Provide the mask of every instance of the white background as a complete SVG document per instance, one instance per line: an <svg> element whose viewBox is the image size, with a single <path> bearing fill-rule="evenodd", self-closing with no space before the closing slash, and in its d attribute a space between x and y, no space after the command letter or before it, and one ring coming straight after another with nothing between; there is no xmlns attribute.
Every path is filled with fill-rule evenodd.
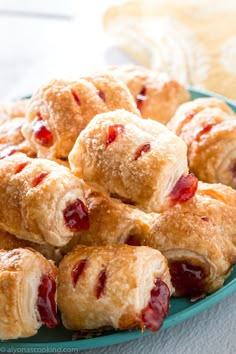
<svg viewBox="0 0 236 354"><path fill-rule="evenodd" d="M23 96L31 93L42 83L54 77L70 77L75 78L84 73L98 70L102 66L128 62L132 60L117 49L110 39L106 38L102 30L100 17L103 5L110 1L40 0L4 0L0 0L0 101ZM145 354L143 353L180 354L186 353L193 354L225 354L236 353L236 295L233 294L219 304L189 320L167 330L127 343L85 352L88 354L127 353Z"/></svg>

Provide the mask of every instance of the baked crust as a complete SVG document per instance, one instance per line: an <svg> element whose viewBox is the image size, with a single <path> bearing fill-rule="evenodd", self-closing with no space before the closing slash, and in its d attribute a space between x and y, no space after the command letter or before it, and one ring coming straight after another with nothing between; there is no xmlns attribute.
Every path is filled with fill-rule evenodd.
<svg viewBox="0 0 236 354"><path fill-rule="evenodd" d="M1 200L0 207L0 228L23 239L38 243L48 243L54 246L62 246L68 242L73 236L75 232L66 225L63 214L65 209L70 205L79 200L84 205L83 182L72 174L70 170L52 161L41 159L30 159L26 155L19 153L5 158L1 161L0 168L0 180L1 178L0 191Z"/></svg>
<svg viewBox="0 0 236 354"><path fill-rule="evenodd" d="M113 110L120 108L124 108L132 112L138 113L135 103L129 91L124 83L110 74L101 74L88 77L82 78L77 81L71 81L55 80L40 88L32 97L29 103L27 114L27 123L22 130L24 136L30 143L36 152L38 157L45 157L51 159L58 158L56 159L67 158L71 150L77 137L90 121L96 114ZM33 132L35 124L39 118L44 123L52 136L52 140L49 146L44 146L40 141L36 139Z"/></svg>
<svg viewBox="0 0 236 354"><path fill-rule="evenodd" d="M69 156L69 160L70 166L74 174L82 178L87 182L96 184L102 186L109 195L114 195L147 211L158 211L162 208L166 198L170 193L181 176L187 172L187 168L186 147L185 143L161 124L152 120L144 120L133 114L124 110L119 110L97 115L80 134ZM149 148L146 152L141 149L146 146ZM118 130L113 133L113 128Z"/></svg>
<svg viewBox="0 0 236 354"><path fill-rule="evenodd" d="M236 149L235 145L236 123L235 116L231 109L222 101L210 98L198 100L185 104L179 108L169 124L169 128L183 139L186 143L188 147L188 158L190 170L201 180L210 183L222 183L236 188Z"/></svg>
<svg viewBox="0 0 236 354"><path fill-rule="evenodd" d="M150 292L153 287L155 279L160 278L171 290L170 277L166 260L159 251L146 247L133 247L125 245L109 245L111 246L96 247L77 246L71 253L65 256L59 267L58 280L58 305L61 311L63 324L66 328L75 330L100 328L106 326L122 329L137 327L142 327L141 311L147 305L150 298ZM75 265L79 263L82 259L87 261L83 271L75 285L73 281L71 274ZM106 275L106 281L101 296L97 298L96 293L96 289L99 277L103 270Z"/></svg>
<svg viewBox="0 0 236 354"><path fill-rule="evenodd" d="M23 249L19 248L14 250L8 251L0 250L0 311L1 315L0 328L0 340L13 339L21 337L27 337L35 335L42 324L37 308L38 288L41 282L42 275L47 275L55 280L56 276L56 268L40 254L30 249Z"/></svg>
<svg viewBox="0 0 236 354"><path fill-rule="evenodd" d="M118 77L126 84L138 106L138 107L143 118L150 118L160 122L166 124L174 114L179 105L189 100L190 96L187 90L182 85L165 73L161 73L157 71L147 69L141 66L131 65L125 65L121 66L116 66L109 68L110 72Z"/></svg>
<svg viewBox="0 0 236 354"><path fill-rule="evenodd" d="M24 100L19 100L11 102L1 104L0 107L0 124L1 124L8 120L21 117L25 117L26 113L27 106L29 101L28 99L22 99Z"/></svg>

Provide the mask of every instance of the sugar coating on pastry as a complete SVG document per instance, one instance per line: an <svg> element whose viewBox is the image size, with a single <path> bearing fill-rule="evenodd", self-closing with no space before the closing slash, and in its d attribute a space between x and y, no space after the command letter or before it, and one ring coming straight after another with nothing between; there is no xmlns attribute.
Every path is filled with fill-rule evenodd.
<svg viewBox="0 0 236 354"><path fill-rule="evenodd" d="M56 287L56 276L57 272L55 267L39 253L29 249L18 248L14 250L8 251L0 250L0 311L1 315L0 328L0 340L13 339L24 337L29 337L35 335L42 324L46 324L50 328L54 327L58 324L58 320L56 312L56 303L55 299Z"/></svg>
<svg viewBox="0 0 236 354"><path fill-rule="evenodd" d="M128 329L138 327L143 329L148 328L153 331L158 331L169 308L169 296L171 291L170 277L166 260L159 251L146 247L135 247L124 245L111 245L102 247L94 247L78 246L64 258L59 267L58 290L58 305L62 314L62 321L66 328L76 330L100 328L106 326L122 329ZM151 303L156 306L156 310L152 307Z"/></svg>
<svg viewBox="0 0 236 354"><path fill-rule="evenodd" d="M118 110L116 111L97 115L89 124L79 136L69 156L69 161L72 171L78 176L89 182L95 183L103 187L105 191L112 195L124 200L130 204L134 204L148 211L159 211L166 197L170 194L177 182L188 170L187 166L186 147L185 143L161 124L150 119L144 120L137 116L124 110Z"/></svg>
<svg viewBox="0 0 236 354"><path fill-rule="evenodd" d="M116 66L109 68L109 72L110 72L120 78L128 87L136 102L138 108L143 118L150 118L160 122L166 124L174 114L179 105L189 100L190 96L187 90L182 85L165 73L147 69L141 66L131 65L124 65L122 66Z"/></svg>
<svg viewBox="0 0 236 354"><path fill-rule="evenodd" d="M27 114L27 122L22 131L25 137L30 143L36 152L38 157L55 158L66 158L71 150L77 137L90 121L96 114L122 108L132 112L138 113L135 103L129 91L124 83L120 80L109 74L100 74L89 77L81 78L76 81L53 80L39 89L32 97L29 103Z"/></svg>
<svg viewBox="0 0 236 354"><path fill-rule="evenodd" d="M2 103L0 106L0 125L6 121L12 119L22 117L22 118L25 117L26 113L27 106L29 101L28 99L22 99L24 100L19 100L7 103Z"/></svg>
<svg viewBox="0 0 236 354"><path fill-rule="evenodd" d="M54 246L62 246L68 242L76 232L89 228L89 223L86 204L84 198L83 183L79 178L75 177L69 169L52 161L41 159L31 159L22 153L18 153L1 160L0 169L0 180L1 178L0 191L1 200L0 207L0 228L23 239L38 243L48 243Z"/></svg>

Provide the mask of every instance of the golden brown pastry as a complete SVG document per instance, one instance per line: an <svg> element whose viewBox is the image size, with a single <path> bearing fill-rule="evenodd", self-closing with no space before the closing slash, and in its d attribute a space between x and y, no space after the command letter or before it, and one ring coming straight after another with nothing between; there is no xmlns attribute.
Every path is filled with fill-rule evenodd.
<svg viewBox="0 0 236 354"><path fill-rule="evenodd" d="M102 186L109 195L114 196L130 204L134 204L147 211L160 211L166 202L182 202L192 197L197 189L197 179L193 176L186 176L188 171L186 153L186 146L183 141L173 134L163 125L152 120L144 120L133 114L124 110L116 111L97 115L87 126L78 138L69 156L69 161L72 171L87 182Z"/></svg>
<svg viewBox="0 0 236 354"><path fill-rule="evenodd" d="M0 328L0 340L13 339L21 337L29 337L35 335L42 324L46 324L47 327L52 328L58 325L58 320L56 312L56 301L55 297L56 291L56 276L57 272L56 267L37 252L31 249L25 249L20 248L9 251L0 250L0 311L1 315Z"/></svg>
<svg viewBox="0 0 236 354"><path fill-rule="evenodd" d="M21 117L25 117L26 113L27 106L29 101L28 99L23 99L21 100L13 101L5 104L1 104L0 107L0 124L8 120Z"/></svg>
<svg viewBox="0 0 236 354"><path fill-rule="evenodd" d="M189 296L193 298L197 298L206 294L214 292L222 286L226 278L230 273L232 267L236 262L236 244L235 209L236 192L229 187L218 185L212 185L200 184L198 193L192 199L185 203L176 205L172 208L163 212L153 219L153 224L151 227L150 235L146 237L144 244L160 250L168 260L173 285L177 296ZM234 196L234 206L232 202L227 203L227 195ZM224 190L228 188L228 192ZM226 201L222 200L226 197Z"/></svg>
<svg viewBox="0 0 236 354"><path fill-rule="evenodd" d="M58 305L61 311L63 324L66 328L74 330L86 330L110 327L121 329L141 328L143 330L147 328L154 332L160 328L164 318L167 314L169 309L169 299L171 291L170 276L166 260L159 251L146 247L135 247L124 245L112 245L114 246L94 247L78 246L69 254L65 256L59 267L58 280Z"/></svg>
<svg viewBox="0 0 236 354"><path fill-rule="evenodd" d="M67 158L79 134L96 114L113 110L120 108L124 108L129 111L137 113L138 111L131 95L125 84L120 80L109 74L101 74L88 77L82 78L77 81L69 81L55 80L40 88L32 97L29 104L27 112L27 123L22 130L25 137L30 143L36 152L38 157L55 158L60 159Z"/></svg>
<svg viewBox="0 0 236 354"><path fill-rule="evenodd" d="M25 154L18 153L1 160L0 167L0 228L23 239L38 243L48 243L54 246L62 246L68 242L74 234L82 230L89 228L89 223L88 216L83 194L83 183L79 178L75 177L69 169L52 161L41 159L30 159Z"/></svg>
<svg viewBox="0 0 236 354"><path fill-rule="evenodd" d="M5 121L5 122L0 125L0 159L1 159L16 152L22 152L26 154L31 157L34 157L35 155L34 151L31 149L29 143L27 142L22 134L21 129L22 127L25 123L25 118L16 118L14 119Z"/></svg>
<svg viewBox="0 0 236 354"><path fill-rule="evenodd" d="M20 239L13 235L8 233L8 232L1 230L0 231L0 249L7 250L7 251L12 250L18 248L29 248L29 247L37 251L43 255L45 257L50 260L52 260L57 263L62 259L62 255L60 249L52 246L48 244L39 244L24 240Z"/></svg>
<svg viewBox="0 0 236 354"><path fill-rule="evenodd" d="M169 123L169 128L183 139L186 143L188 147L188 158L190 171L194 173L200 180L211 183L222 183L236 188L236 142L235 138L236 132L236 117L228 106L222 101L210 98L196 100L180 106L175 115Z"/></svg>
<svg viewBox="0 0 236 354"><path fill-rule="evenodd" d="M190 96L187 90L175 80L170 78L169 74L152 71L140 66L132 65L125 65L123 66L117 66L109 68L110 72L122 80L128 87L136 102L138 108L143 118L150 118L157 121L166 124L174 114L179 105L189 100Z"/></svg>

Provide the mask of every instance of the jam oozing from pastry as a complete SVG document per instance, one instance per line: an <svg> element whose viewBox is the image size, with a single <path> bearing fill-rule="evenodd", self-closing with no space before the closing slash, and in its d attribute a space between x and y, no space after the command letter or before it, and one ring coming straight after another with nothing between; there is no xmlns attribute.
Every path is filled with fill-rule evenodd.
<svg viewBox="0 0 236 354"><path fill-rule="evenodd" d="M46 126L46 123L41 116L39 112L33 124L33 130L34 136L37 142L41 145L47 147L51 147L53 144L53 136Z"/></svg>
<svg viewBox="0 0 236 354"><path fill-rule="evenodd" d="M141 246L141 243L139 237L136 235L131 235L133 234L129 235L125 243L126 244L132 246Z"/></svg>
<svg viewBox="0 0 236 354"><path fill-rule="evenodd" d="M173 203L182 203L187 201L192 198L195 194L197 190L198 184L198 179L192 174L188 174L190 175L180 177L170 194L170 198Z"/></svg>
<svg viewBox="0 0 236 354"><path fill-rule="evenodd" d="M116 124L109 126L108 129L106 141L106 146L110 145L112 143L117 140L118 136L118 135L123 133L125 128L124 127L122 124Z"/></svg>
<svg viewBox="0 0 236 354"><path fill-rule="evenodd" d="M103 295L106 283L107 278L106 271L107 270L102 270L99 275L98 280L98 282L96 288L96 296L98 300L102 295Z"/></svg>
<svg viewBox="0 0 236 354"><path fill-rule="evenodd" d="M35 187L41 183L49 173L46 171L41 171L40 173L36 175L32 181L32 187Z"/></svg>
<svg viewBox="0 0 236 354"><path fill-rule="evenodd" d="M207 134L211 131L215 124L207 124L207 125L201 128L197 133L195 137L195 139L198 143L200 141L202 136Z"/></svg>
<svg viewBox="0 0 236 354"><path fill-rule="evenodd" d="M136 160L144 154L149 152L151 148L150 143L146 143L144 144L139 146L136 151L135 154L134 160Z"/></svg>
<svg viewBox="0 0 236 354"><path fill-rule="evenodd" d="M86 259L83 259L81 260L77 263L76 263L72 269L71 274L73 282L73 286L75 287L81 275L84 271L86 267L87 261Z"/></svg>
<svg viewBox="0 0 236 354"><path fill-rule="evenodd" d="M169 268L170 266L170 271L172 283L175 289L175 294L178 296L185 296L193 298L198 297L204 294L204 288L206 276L204 269L200 266L194 265L188 262L180 261L170 262Z"/></svg>
<svg viewBox="0 0 236 354"><path fill-rule="evenodd" d="M201 220L208 222L209 221L209 217L205 216L201 216Z"/></svg>
<svg viewBox="0 0 236 354"><path fill-rule="evenodd" d="M74 89L71 89L71 93L74 99L78 106L79 105L80 106L81 105L81 101L80 101L79 97Z"/></svg>
<svg viewBox="0 0 236 354"><path fill-rule="evenodd" d="M98 95L105 103L106 101L106 97L104 93L105 92L99 91L98 90Z"/></svg>
<svg viewBox="0 0 236 354"><path fill-rule="evenodd" d="M24 162L22 163L17 165L15 169L15 174L17 174L21 172L29 163L30 162Z"/></svg>
<svg viewBox="0 0 236 354"><path fill-rule="evenodd" d="M39 285L38 292L37 308L39 313L41 322L43 322L48 328L52 328L56 327L59 323L59 320L57 316L56 307L55 295L56 293L56 283L54 279L47 275L43 275L41 279L41 284Z"/></svg>
<svg viewBox="0 0 236 354"><path fill-rule="evenodd" d="M0 152L0 160L8 156L10 156L17 152L18 152L18 151L17 147L13 146L9 147L8 147L4 149L1 151Z"/></svg>
<svg viewBox="0 0 236 354"><path fill-rule="evenodd" d="M140 111L143 101L145 101L147 99L146 94L146 86L144 85L139 93L136 98L137 107Z"/></svg>
<svg viewBox="0 0 236 354"><path fill-rule="evenodd" d="M67 205L67 206L63 213L64 217L65 224L71 231L75 231L88 230L89 228L89 220L87 207L84 204L78 197L73 203Z"/></svg>
<svg viewBox="0 0 236 354"><path fill-rule="evenodd" d="M164 319L167 315L169 310L170 296L170 292L168 286L160 279L156 279L153 287L150 294L150 299L146 307L142 310L141 314L141 318L142 324L143 329L148 328L150 331L155 332L159 330L162 325Z"/></svg>

